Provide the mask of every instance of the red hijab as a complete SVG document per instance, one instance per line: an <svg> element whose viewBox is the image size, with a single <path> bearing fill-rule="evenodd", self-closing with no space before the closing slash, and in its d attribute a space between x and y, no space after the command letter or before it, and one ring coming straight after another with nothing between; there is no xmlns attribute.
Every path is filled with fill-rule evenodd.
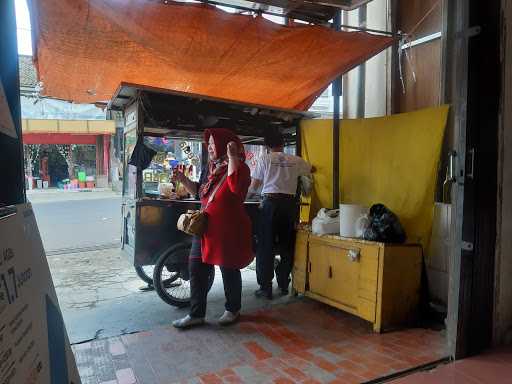
<svg viewBox="0 0 512 384"><path fill-rule="evenodd" d="M236 143L239 149L241 161L245 161L245 153L243 145L238 136L230 130L223 128L216 128L212 129L208 129L204 131L204 142L207 147L210 137L213 137L217 158L216 160L209 160L208 164L209 170L207 182L200 187L200 197L202 198L208 194L212 188L212 186L216 186L217 184L227 172L228 167L227 148L227 144L232 141Z"/></svg>

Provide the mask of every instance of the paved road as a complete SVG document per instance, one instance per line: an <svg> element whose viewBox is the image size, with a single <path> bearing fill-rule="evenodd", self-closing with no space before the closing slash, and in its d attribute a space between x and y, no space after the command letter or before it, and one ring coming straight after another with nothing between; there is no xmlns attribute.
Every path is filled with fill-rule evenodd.
<svg viewBox="0 0 512 384"><path fill-rule="evenodd" d="M106 197L92 199L88 196L80 200L63 200L59 199L40 201L35 198L31 201L34 209L44 246L49 255L77 249L98 247L119 244L121 232L121 198L116 195Z"/></svg>

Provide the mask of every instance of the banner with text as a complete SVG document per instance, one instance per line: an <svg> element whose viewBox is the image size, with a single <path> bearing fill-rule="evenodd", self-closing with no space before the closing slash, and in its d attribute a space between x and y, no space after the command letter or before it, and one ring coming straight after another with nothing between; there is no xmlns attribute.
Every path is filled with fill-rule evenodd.
<svg viewBox="0 0 512 384"><path fill-rule="evenodd" d="M9 208L0 208L0 384L77 384L81 383L66 332L34 214L29 203Z"/></svg>

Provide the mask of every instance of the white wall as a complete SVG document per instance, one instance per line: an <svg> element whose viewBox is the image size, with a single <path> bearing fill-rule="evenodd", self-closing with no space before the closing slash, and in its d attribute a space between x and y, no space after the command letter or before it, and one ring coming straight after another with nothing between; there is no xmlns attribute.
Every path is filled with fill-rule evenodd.
<svg viewBox="0 0 512 384"><path fill-rule="evenodd" d="M389 68L391 57L388 49L367 61L365 65L365 78L364 117L374 117L386 115L387 111L388 99L391 92L389 79L391 75ZM360 81L359 80L360 73L357 67L344 76L343 94L344 118L355 118L364 116L358 116L359 90ZM391 29L390 22L390 0L375 0L367 4L367 10L366 25L360 26L372 29L389 31ZM355 26L359 26L359 11L355 10L344 14L343 24Z"/></svg>
<svg viewBox="0 0 512 384"><path fill-rule="evenodd" d="M361 116L357 116L359 87L359 68L357 67L343 76L343 118L356 118ZM350 12L343 12L342 25L359 26L359 10L355 10Z"/></svg>
<svg viewBox="0 0 512 384"><path fill-rule="evenodd" d="M366 63L365 110L365 117L374 117L386 115L387 109L387 97L390 92L388 88L388 78L391 74L387 67L388 59L388 53L385 51L371 59ZM389 25L389 21L388 0L375 0L367 4L367 27L379 30L390 30Z"/></svg>

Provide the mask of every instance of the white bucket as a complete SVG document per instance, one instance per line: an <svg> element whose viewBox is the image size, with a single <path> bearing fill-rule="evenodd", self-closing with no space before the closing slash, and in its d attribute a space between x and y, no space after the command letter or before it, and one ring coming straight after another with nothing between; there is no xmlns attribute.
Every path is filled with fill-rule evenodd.
<svg viewBox="0 0 512 384"><path fill-rule="evenodd" d="M364 206L353 204L340 204L339 208L340 212L339 216L340 218L340 237L361 238L363 235L364 230L368 225L368 216L369 208Z"/></svg>

